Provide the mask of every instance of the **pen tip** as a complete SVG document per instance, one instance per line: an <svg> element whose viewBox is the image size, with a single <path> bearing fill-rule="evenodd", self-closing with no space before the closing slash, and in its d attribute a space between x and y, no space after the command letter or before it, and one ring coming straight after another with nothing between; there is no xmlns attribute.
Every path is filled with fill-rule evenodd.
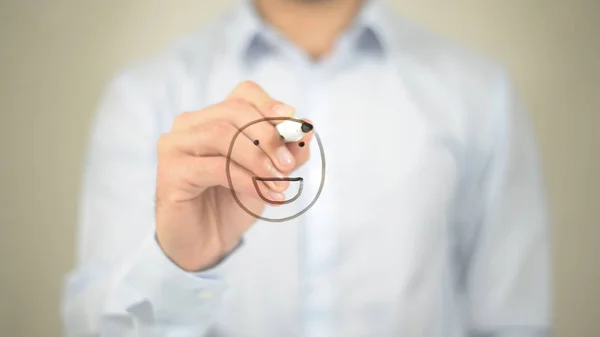
<svg viewBox="0 0 600 337"><path fill-rule="evenodd" d="M307 133L313 130L313 125L310 124L306 122L303 122L301 128L302 132Z"/></svg>

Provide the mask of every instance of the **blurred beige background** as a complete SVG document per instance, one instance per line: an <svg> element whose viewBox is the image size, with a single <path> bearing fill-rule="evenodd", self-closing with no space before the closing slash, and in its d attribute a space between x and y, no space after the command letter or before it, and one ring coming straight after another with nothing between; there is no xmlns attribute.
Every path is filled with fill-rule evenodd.
<svg viewBox="0 0 600 337"><path fill-rule="evenodd" d="M91 1L61 0L0 0L0 262L0 336L61 336L58 306L62 277L73 264L76 212L80 170L89 122L106 81L119 69L158 51L176 37L187 32L231 5L235 1L181 0L113 0ZM600 227L600 138L598 131L600 120L600 0L573 0L569 1L515 0L494 1L462 0L449 1L395 0L390 3L402 14L441 34L486 53L507 66L512 73L533 118L541 147L554 225L555 322L558 336L600 336Z"/></svg>

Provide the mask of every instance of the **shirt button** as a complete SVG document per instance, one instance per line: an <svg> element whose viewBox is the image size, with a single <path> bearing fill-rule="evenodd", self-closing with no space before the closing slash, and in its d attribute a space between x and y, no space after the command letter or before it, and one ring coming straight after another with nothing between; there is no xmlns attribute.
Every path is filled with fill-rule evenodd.
<svg viewBox="0 0 600 337"><path fill-rule="evenodd" d="M211 291L207 290L201 290L197 292L197 297L202 300L208 300L213 298L213 294Z"/></svg>

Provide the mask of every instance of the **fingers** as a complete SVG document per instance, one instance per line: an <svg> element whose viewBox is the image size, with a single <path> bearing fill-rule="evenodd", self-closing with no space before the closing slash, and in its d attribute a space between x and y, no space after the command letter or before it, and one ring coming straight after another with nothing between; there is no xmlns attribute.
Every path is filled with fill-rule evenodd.
<svg viewBox="0 0 600 337"><path fill-rule="evenodd" d="M270 123L264 122L256 122L265 118L254 106L246 101L238 99L231 99L212 106L204 110L194 113L184 113L177 117L174 123L173 131L181 132L181 131L200 128L205 129L207 125L214 125L218 126L228 122L233 125L238 129L242 129L244 134L253 141L258 141L260 147L269 157L277 168L279 170L283 172L290 172L295 166L295 160L285 145L281 140L278 132ZM257 123L249 125L252 121ZM228 140L232 140L231 136Z"/></svg>
<svg viewBox="0 0 600 337"><path fill-rule="evenodd" d="M263 90L264 89L254 82L250 81L244 81L235 88L227 98L227 100L240 99L244 100L251 104L265 117L292 117L295 113L295 109L274 99ZM281 121L270 121L275 125Z"/></svg>
<svg viewBox="0 0 600 337"><path fill-rule="evenodd" d="M226 156L228 148L241 125L243 133L239 134L235 140L235 147L245 153L256 153L250 144L254 144L264 151L271 160L275 177L281 172L286 173L303 164L309 159L310 155L309 145L312 139L313 131L309 132L300 142L286 143L282 142L276 129L268 123L261 122L248 126L246 122L261 115L253 107L242 101L231 101L226 104L219 104L211 107L209 111L192 114L183 114L177 118L176 124L188 123L194 127L178 128L178 134L186 134L187 136L182 145L184 151L197 156L220 154ZM252 168L238 161L243 167L252 170ZM311 120L303 119L308 123L314 124Z"/></svg>
<svg viewBox="0 0 600 337"><path fill-rule="evenodd" d="M221 118L225 118L232 124L242 131L252 142L257 142L259 147L268 155L277 169L283 172L290 172L295 166L295 159L280 138L280 135L271 123L263 122L259 122L249 125L250 123L262 120L266 117L252 105L245 101L236 99L226 101L211 111L207 111L207 114L213 114Z"/></svg>
<svg viewBox="0 0 600 337"><path fill-rule="evenodd" d="M222 157L193 157L189 156L179 158L175 164L171 166L177 172L171 172L180 178L184 185L194 188L206 188L216 186L221 186L230 190L230 183L228 179L226 158ZM259 200L263 200L253 182L253 174L232 161L229 165L229 176L231 180L231 184L235 192L253 197ZM267 187L264 183L259 181L257 184L262 194L267 200L280 201L285 200L285 196L281 193L273 191Z"/></svg>
<svg viewBox="0 0 600 337"><path fill-rule="evenodd" d="M250 125L248 124L266 118L251 105L245 101L235 100L230 100L223 103L222 107L218 110L223 116L227 116L228 120L245 134L250 139L254 142L257 142L259 147L270 157L276 167L283 172L289 172L294 168L295 160L285 145L276 129L271 123L263 122L259 122Z"/></svg>
<svg viewBox="0 0 600 337"><path fill-rule="evenodd" d="M180 160L198 160L204 158L209 169L211 163L219 158L224 161L229 153L231 143L235 141L231 155L232 167L245 172L248 177L282 177L307 161L310 155L309 144L312 138L312 132L308 134L300 141L292 144L283 142L277 130L273 125L282 121L261 121L269 117L293 117L294 109L272 98L260 86L248 81L242 83L222 102L196 112L183 113L176 118L171 132L159 140L159 151ZM268 181L257 185L265 188L263 195L275 201L276 197L270 198L269 193L280 193L289 187L289 181ZM244 190L248 194L248 187L255 195L256 191L251 179L246 179ZM226 169L224 166L217 177L224 178ZM216 184L216 181L208 181L200 184ZM221 179L219 185L228 187Z"/></svg>
<svg viewBox="0 0 600 337"><path fill-rule="evenodd" d="M231 140L238 132L237 128L230 124L226 123L210 123L202 128L185 132L172 133L164 135L159 142L159 152L162 147L163 154L176 156L180 153L188 156L203 157L219 156L226 157L229 155ZM255 176L264 177L284 177L283 173L276 169L271 160L264 151L242 133L240 133L235 140L234 146L231 152L231 160L251 173ZM289 182L285 181L269 181L268 184L271 189L278 192L284 191L289 186ZM169 150L171 153L164 153Z"/></svg>

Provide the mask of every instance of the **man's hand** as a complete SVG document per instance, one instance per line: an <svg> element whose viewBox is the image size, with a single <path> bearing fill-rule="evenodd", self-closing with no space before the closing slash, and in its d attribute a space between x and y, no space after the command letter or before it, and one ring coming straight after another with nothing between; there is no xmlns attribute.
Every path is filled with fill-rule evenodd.
<svg viewBox="0 0 600 337"><path fill-rule="evenodd" d="M165 254L181 268L187 271L196 271L208 268L229 252L237 245L243 234L256 220L240 208L230 192L226 172L226 162L230 144L237 131L250 122L268 117L293 117L294 109L273 99L257 84L248 81L242 83L222 102L199 111L184 113L177 117L170 132L162 136L158 143L158 155L156 225L158 241ZM284 176L308 160L309 146L301 147L283 143L273 124L264 121L246 129L236 139L236 151L231 155L230 175L240 201L255 214L261 214L267 204L259 197L252 181L253 176ZM261 193L272 201L284 201L283 193L289 186L287 181L275 182L259 182ZM308 146L312 132L303 139ZM253 143L260 138L259 146Z"/></svg>

